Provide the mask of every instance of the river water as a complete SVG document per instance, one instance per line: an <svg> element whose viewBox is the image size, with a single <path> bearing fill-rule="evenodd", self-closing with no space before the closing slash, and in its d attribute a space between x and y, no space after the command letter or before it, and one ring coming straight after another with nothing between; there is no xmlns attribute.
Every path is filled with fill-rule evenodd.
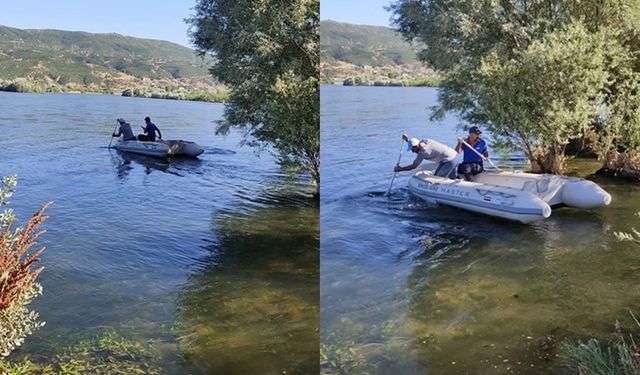
<svg viewBox="0 0 640 375"><path fill-rule="evenodd" d="M306 183L282 173L267 152L257 156L251 148L238 146L244 137L237 131L224 137L214 135L215 123L223 114L222 104L159 100L98 95L58 94L17 94L0 92L0 175L18 174L18 188L10 203L22 223L46 201L54 201L39 244L47 246L40 264L46 268L39 278L45 292L32 305L46 323L11 358L27 355L38 362L49 362L64 347L108 329L142 343L152 353L163 373L262 373L275 374L318 371L318 208ZM107 148L118 116L126 118L138 133L144 117L150 115L166 139L194 140L206 149L198 159L163 160L126 154Z"/></svg>
<svg viewBox="0 0 640 375"><path fill-rule="evenodd" d="M454 115L437 122L428 121L430 107L437 103L436 88L384 88L323 86L321 92L321 133L323 181L321 187L321 367L324 373L356 372L417 374L562 373L566 370L557 354L560 342L595 337L606 340L614 335L616 320L625 329L637 329L628 311L638 312L640 288L640 245L617 240L613 232L640 228L640 185L608 180L595 180L614 197L611 205L591 212L565 208L553 211L551 218L528 226L424 202L410 194L406 186L410 172L398 173L390 198L385 196L397 158L403 132L419 138L432 138L453 146L463 131L456 127L460 122ZM594 162L572 163L576 172L594 171ZM403 151L401 165L408 165L413 159L410 152ZM512 157L501 160L492 153L494 161L513 167Z"/></svg>

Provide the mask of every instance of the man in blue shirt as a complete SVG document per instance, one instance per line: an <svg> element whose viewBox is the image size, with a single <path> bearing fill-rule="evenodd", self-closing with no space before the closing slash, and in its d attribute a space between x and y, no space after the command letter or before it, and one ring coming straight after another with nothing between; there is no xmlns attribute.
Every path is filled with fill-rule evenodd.
<svg viewBox="0 0 640 375"><path fill-rule="evenodd" d="M156 139L156 131L157 131L159 139L163 138L159 129L155 124L151 122L150 117L146 116L145 119L146 127L142 127L146 135L142 134L138 135L138 140L141 141L155 141Z"/></svg>
<svg viewBox="0 0 640 375"><path fill-rule="evenodd" d="M483 172L483 158L478 153L484 156L484 158L488 158L488 153L486 143L483 139L480 138L481 131L475 125L469 129L469 136L466 140L467 143L475 149L477 153L472 150L459 139L458 143L455 149L457 152L464 151L463 162L458 167L458 173L465 176L465 180L470 181L472 176Z"/></svg>

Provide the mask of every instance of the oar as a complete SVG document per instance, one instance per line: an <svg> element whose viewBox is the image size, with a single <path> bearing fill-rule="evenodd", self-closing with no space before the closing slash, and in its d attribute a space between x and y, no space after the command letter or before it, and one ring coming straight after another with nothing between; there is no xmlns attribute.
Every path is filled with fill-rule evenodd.
<svg viewBox="0 0 640 375"><path fill-rule="evenodd" d="M112 133L112 134L108 148L110 148L114 137L113 138L113 133L114 135L119 123L117 122L113 132Z"/></svg>
<svg viewBox="0 0 640 375"><path fill-rule="evenodd" d="M408 136L405 134L403 134L402 137L402 142L398 159L396 166L400 166L399 165L401 159L402 153L405 143L406 142L408 141ZM396 172L394 172L393 177L391 181L386 195L389 196L396 176Z"/></svg>
<svg viewBox="0 0 640 375"><path fill-rule="evenodd" d="M479 152L465 141L462 137L459 137L458 140L462 142L464 144L474 152L478 155L484 160L488 161L493 167L499 171L503 171L498 167L487 157L486 157Z"/></svg>

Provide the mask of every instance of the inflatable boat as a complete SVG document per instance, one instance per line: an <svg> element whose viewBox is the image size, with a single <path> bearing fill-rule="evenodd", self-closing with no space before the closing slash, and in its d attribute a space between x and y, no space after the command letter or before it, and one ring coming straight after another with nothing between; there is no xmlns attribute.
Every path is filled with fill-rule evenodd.
<svg viewBox="0 0 640 375"><path fill-rule="evenodd" d="M153 142L149 141L142 141L134 140L124 141L120 139L115 143L114 148L123 151L135 153L144 155L164 158L174 156L183 156L196 157L204 152L204 149L199 145L194 142L179 140L161 140Z"/></svg>
<svg viewBox="0 0 640 375"><path fill-rule="evenodd" d="M417 196L428 201L460 208L484 214L525 223L529 223L550 217L553 208L565 206L583 209L592 209L608 205L611 201L611 195L593 182L584 179L564 176L501 171L484 172L472 177L472 181L456 180L434 176L431 171L420 171L409 179L409 190Z"/></svg>

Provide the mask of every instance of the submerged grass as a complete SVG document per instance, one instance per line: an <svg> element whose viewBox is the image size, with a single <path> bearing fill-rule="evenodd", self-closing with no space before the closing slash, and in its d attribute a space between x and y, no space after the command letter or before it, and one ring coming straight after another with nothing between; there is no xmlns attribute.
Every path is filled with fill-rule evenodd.
<svg viewBox="0 0 640 375"><path fill-rule="evenodd" d="M80 341L75 345L63 351L62 354L56 355L47 363L39 363L32 361L28 356L18 360L10 360L4 359L0 360L0 373L10 375L41 374L47 375L54 374L160 374L159 359L153 355L148 347L139 342L122 337L115 330L110 329L94 337Z"/></svg>

